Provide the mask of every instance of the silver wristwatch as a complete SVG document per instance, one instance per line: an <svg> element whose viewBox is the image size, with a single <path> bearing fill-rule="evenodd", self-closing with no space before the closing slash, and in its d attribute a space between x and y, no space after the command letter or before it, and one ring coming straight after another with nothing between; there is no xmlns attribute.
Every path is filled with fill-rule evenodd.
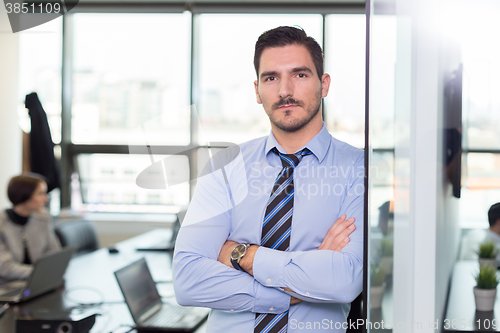
<svg viewBox="0 0 500 333"><path fill-rule="evenodd" d="M246 244L242 243L236 246L232 251L230 256L230 260L232 264L235 269L243 271L243 270L239 264L241 259L242 259L246 252L250 244Z"/></svg>

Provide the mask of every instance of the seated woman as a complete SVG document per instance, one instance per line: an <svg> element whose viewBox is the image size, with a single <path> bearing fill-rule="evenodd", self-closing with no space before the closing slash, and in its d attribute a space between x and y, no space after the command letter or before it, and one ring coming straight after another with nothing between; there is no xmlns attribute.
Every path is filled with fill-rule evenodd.
<svg viewBox="0 0 500 333"><path fill-rule="evenodd" d="M43 176L32 173L27 173L13 177L8 184L8 197L14 207L0 212L0 284L10 280L24 279L29 276L33 268L32 264L44 255L50 252L59 250L61 246L54 232L50 215L42 210L48 201L47 192L47 185Z"/></svg>

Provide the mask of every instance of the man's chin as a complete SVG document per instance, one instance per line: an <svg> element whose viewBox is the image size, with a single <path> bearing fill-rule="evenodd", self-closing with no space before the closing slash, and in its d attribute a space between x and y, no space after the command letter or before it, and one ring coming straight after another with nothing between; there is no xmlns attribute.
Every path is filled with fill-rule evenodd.
<svg viewBox="0 0 500 333"><path fill-rule="evenodd" d="M272 122L274 126L281 130L285 132L291 133L299 131L301 129L306 126L308 122L286 122L288 123L282 122Z"/></svg>

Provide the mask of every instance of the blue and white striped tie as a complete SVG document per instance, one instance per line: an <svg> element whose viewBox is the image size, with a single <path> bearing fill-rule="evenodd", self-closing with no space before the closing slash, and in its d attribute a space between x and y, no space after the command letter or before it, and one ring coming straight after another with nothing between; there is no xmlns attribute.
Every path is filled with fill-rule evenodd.
<svg viewBox="0 0 500 333"><path fill-rule="evenodd" d="M282 154L274 147L273 152L280 156L283 168L278 175L274 184L267 206L264 219L262 231L261 246L283 251L287 251L289 247L292 222L294 195L293 170L300 162L303 156L313 154L306 148L295 154ZM256 314L254 333L287 333L288 311L280 314Z"/></svg>

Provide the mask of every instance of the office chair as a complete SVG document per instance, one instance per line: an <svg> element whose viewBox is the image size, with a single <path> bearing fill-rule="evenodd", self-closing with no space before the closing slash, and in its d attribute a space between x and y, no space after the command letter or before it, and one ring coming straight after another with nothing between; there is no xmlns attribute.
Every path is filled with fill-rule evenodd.
<svg viewBox="0 0 500 333"><path fill-rule="evenodd" d="M98 249L99 247L97 236L93 222L86 220L77 220L58 224L55 228L55 232L62 246L71 246L76 247L75 256L91 252Z"/></svg>

